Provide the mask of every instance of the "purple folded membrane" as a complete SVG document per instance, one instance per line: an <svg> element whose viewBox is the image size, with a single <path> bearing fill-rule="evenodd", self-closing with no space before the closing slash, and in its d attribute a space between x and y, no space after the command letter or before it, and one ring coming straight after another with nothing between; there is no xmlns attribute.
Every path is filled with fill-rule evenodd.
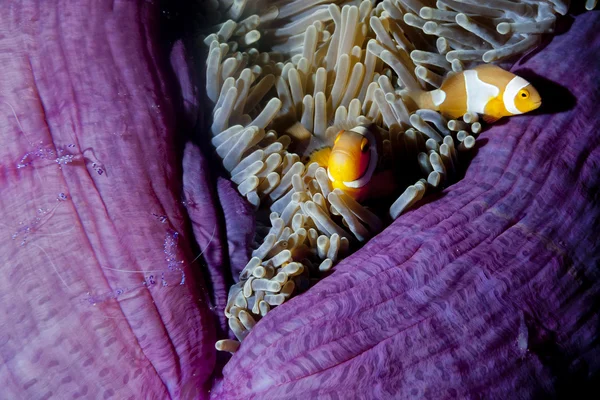
<svg viewBox="0 0 600 400"><path fill-rule="evenodd" d="M0 14L0 203L3 212L0 227L0 381L5 399L124 399L207 398L215 361L215 322L203 280L190 245L194 239L182 201L182 150L175 145L174 92L166 75L168 57L159 51L157 34L160 11L152 2L85 0L74 2L48 1L9 2ZM204 220L199 222L207 236L197 235L200 249L206 247L216 220L216 207L201 204ZM205 261L219 262L216 250L208 248ZM184 99L191 99L185 79L181 81ZM193 115L194 101L186 103L186 115ZM178 57L171 59L175 70L184 65Z"/></svg>
<svg viewBox="0 0 600 400"><path fill-rule="evenodd" d="M35 1L7 6L0 15L0 205L3 210L0 247L0 381L5 398L115 398L207 398L215 365L214 334L225 330L222 313L228 285L247 259L253 215L225 179L210 180L211 164L194 145L177 148L172 86L156 38L159 9L149 2L119 2L95 0L71 3ZM579 16L571 30L523 65L571 90L579 102L572 111L555 115L519 117L489 131L464 180L448 189L442 197L405 215L358 252L338 266L335 273L308 292L272 311L254 330L224 370L224 379L212 387L212 398L401 398L528 397L556 390L558 383L581 370L590 375L598 371L597 271L599 155L596 109L599 95L598 72L593 66L598 49L597 14ZM169 61L177 74L184 115L192 124L197 114L196 92L188 75L183 48L176 46ZM203 251L199 264L192 247Z"/></svg>
<svg viewBox="0 0 600 400"><path fill-rule="evenodd" d="M273 310L256 326L224 369L224 378L211 393L214 399L267 399L510 398L534 398L570 389L567 383L597 375L600 368L600 349L598 345L600 283L597 269L600 234L598 193L600 186L600 146L598 103L600 95L600 71L597 67L600 44L598 12L578 16L568 33L556 36L546 48L519 65L568 89L578 101L572 110L552 114L516 117L483 133L480 147L463 180L445 190L442 196L400 217L386 230L337 266L335 272L304 294Z"/></svg>

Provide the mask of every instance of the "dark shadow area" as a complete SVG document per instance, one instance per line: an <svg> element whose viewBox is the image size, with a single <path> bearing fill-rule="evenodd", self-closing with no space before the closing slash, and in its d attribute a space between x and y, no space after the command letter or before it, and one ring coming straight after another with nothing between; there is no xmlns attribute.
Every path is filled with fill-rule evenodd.
<svg viewBox="0 0 600 400"><path fill-rule="evenodd" d="M577 1L571 1L571 4L569 10L569 15L576 16L577 16L585 12L589 12L585 7L585 0L579 0ZM598 10L598 5L596 5L595 10Z"/></svg>
<svg viewBox="0 0 600 400"><path fill-rule="evenodd" d="M562 35L563 34L567 32L571 29L571 27L575 21L575 18L571 15L567 14L569 15L561 16L560 15L558 19L557 19L554 31L554 36Z"/></svg>
<svg viewBox="0 0 600 400"><path fill-rule="evenodd" d="M590 372L590 366L583 357L574 359L573 355L559 345L560 340L557 333L546 329L530 315L526 314L525 320L529 333L528 356L537 358L545 368L549 370L554 378L553 385L554 392L550 398L563 399L595 399L600 387L600 374L593 372L594 366ZM540 398L544 398L545 393L538 393Z"/></svg>
<svg viewBox="0 0 600 400"><path fill-rule="evenodd" d="M205 73L206 49L199 45L198 37L200 28L197 21L202 17L201 3L179 0L161 0L160 27L160 41L164 57L165 69L169 74L170 87L175 116L176 136L175 145L178 150L178 159L183 160L183 151L187 142L191 142L199 147L206 160L206 165L210 166L211 172L207 176L212 188L209 192L215 205L220 203L216 189L218 177L228 176L210 142L210 132L211 111L205 91ZM177 75L169 61L174 46L179 40L184 44L187 67L190 83L197 88L198 111L193 120L185 112L185 105ZM215 302L211 276L205 259L201 257L196 263L197 267L190 270L197 282L204 282L204 287L199 287L199 291L206 291L212 304ZM219 374L230 357L229 353L216 352L217 359L214 371ZM218 338L228 337L228 333L221 330L218 314L214 313L214 324ZM223 245L223 254L228 254L226 233L225 229L220 229L221 235L214 235ZM234 284L230 265L223 265L222 270L228 285ZM225 217L221 208L216 206L215 211L219 226L225 227ZM195 256L203 251L195 240L188 240L192 251ZM181 199L187 208L198 206L189 203L181 186ZM191 238L195 237L190 221L185 232Z"/></svg>
<svg viewBox="0 0 600 400"><path fill-rule="evenodd" d="M566 15L564 16L559 16L559 17L556 22L553 36L556 36L561 35L567 32L571 29L571 27L575 21L575 18L571 15Z"/></svg>
<svg viewBox="0 0 600 400"><path fill-rule="evenodd" d="M489 139L480 137L476 140L475 145L468 153L462 153L461 163L457 166L456 171L452 184L456 183L464 178L469 167L472 161L477 155L480 149L486 145L489 141Z"/></svg>
<svg viewBox="0 0 600 400"><path fill-rule="evenodd" d="M204 3L185 0L161 0L161 35L166 57L170 55L173 45L180 40L184 44L190 81L197 89L198 112L193 122L182 112L184 105L181 95L174 100L178 114L178 143L183 151L186 142L191 142L199 148L206 161L205 165L209 166L211 172L206 175L211 187L208 191L214 204L221 204L217 189L218 180L223 177L229 180L229 174L225 169L210 140L212 136L210 132L212 120L212 111L211 103L206 94L206 62L208 55L208 48L202 42L203 34L207 34L205 28L213 24L205 19ZM216 218L220 227L220 234L214 237L221 242L224 264L220 266L225 280L228 286L234 285L232 267L229 263L229 254L225 215L222 207L215 207ZM202 277L213 305L215 292L212 287L212 281L207 263L202 256L197 262L200 268L194 269L194 274ZM213 379L222 378L222 370L231 357L230 353L217 351ZM229 338L230 332L221 330L219 318L215 309L214 320L217 339ZM196 255L202 251L194 239L191 244ZM166 70L171 71L175 84L178 81L170 64ZM235 192L239 202L247 201L236 191ZM191 224L188 233L193 236Z"/></svg>
<svg viewBox="0 0 600 400"><path fill-rule="evenodd" d="M390 207L394 202L404 191L408 187L423 177L416 162L412 163L404 162L401 166L396 168L396 173L398 177L398 190L391 195L386 197L369 200L363 204L368 207L382 220L385 228L395 221L389 216L389 211ZM477 155L480 149L488 143L490 139L484 138L478 138L473 149L465 152L461 152L461 163L457 165L455 170L440 187L435 189L429 188L425 197L413 205L408 211L417 209L422 206L444 198L446 195L445 189L457 183L463 179L472 161Z"/></svg>
<svg viewBox="0 0 600 400"><path fill-rule="evenodd" d="M480 149L486 145L490 140L486 138L478 138L475 143L475 147L470 150L471 151L461 153L461 163L457 165L454 174L451 175L443 186L437 191L428 193L425 197L414 205L411 209L415 209L427 204L437 201L445 197L447 193L443 190L459 182L464 178L469 167L472 161L477 155ZM387 221L390 223L394 221Z"/></svg>

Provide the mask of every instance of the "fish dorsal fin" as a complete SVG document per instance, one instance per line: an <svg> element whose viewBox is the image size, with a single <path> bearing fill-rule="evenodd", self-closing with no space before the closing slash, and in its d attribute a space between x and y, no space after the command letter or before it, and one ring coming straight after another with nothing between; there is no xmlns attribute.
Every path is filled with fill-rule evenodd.
<svg viewBox="0 0 600 400"><path fill-rule="evenodd" d="M505 86L515 75L512 73L492 64L482 64L472 69L478 72L478 75L481 80L487 83L493 84L497 86Z"/></svg>
<svg viewBox="0 0 600 400"><path fill-rule="evenodd" d="M495 65L489 64L483 64L485 65L480 65L474 68L475 71L477 71L478 78L482 81L488 84L495 86L500 89L502 95L505 91L506 87L509 83L516 75L499 67Z"/></svg>

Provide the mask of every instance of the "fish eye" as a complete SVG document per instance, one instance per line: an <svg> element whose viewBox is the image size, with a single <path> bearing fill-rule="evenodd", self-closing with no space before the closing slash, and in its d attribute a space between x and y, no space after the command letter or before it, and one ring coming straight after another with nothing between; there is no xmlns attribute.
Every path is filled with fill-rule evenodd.
<svg viewBox="0 0 600 400"><path fill-rule="evenodd" d="M521 98L528 98L529 96L529 92L526 90L521 90L519 94Z"/></svg>
<svg viewBox="0 0 600 400"><path fill-rule="evenodd" d="M369 151L370 147L370 145L368 139L364 138L363 138L361 142L361 152L365 153Z"/></svg>

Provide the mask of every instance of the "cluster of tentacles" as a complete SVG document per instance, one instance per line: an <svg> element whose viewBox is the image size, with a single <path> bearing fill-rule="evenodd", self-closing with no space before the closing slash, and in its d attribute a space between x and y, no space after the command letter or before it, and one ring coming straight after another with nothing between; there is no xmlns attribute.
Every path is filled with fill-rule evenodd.
<svg viewBox="0 0 600 400"><path fill-rule="evenodd" d="M541 34L552 32L557 14L564 14L569 6L566 1L448 0L397 0L371 1L282 0L278 1L207 0L203 2L204 26L225 21L203 32L201 39L207 48L206 93L213 106L211 131L212 143L240 193L259 211L256 246L237 283L231 287L225 312L231 329L239 341L243 340L258 320L295 293L305 290L358 244L367 240L384 227L380 217L341 191L332 189L326 170L315 163L306 165L306 156L314 149L330 145L340 126L375 123L383 143L383 162L412 182L391 206L388 214L394 219L418 201L429 191L436 190L452 180L463 152L473 148L482 127L476 114L468 114L459 120L447 120L436 111L412 108L402 97L403 89L432 89L440 87L445 77L482 62L501 62L528 51L537 45ZM238 341L224 340L217 343L217 349L234 352L239 345Z"/></svg>

